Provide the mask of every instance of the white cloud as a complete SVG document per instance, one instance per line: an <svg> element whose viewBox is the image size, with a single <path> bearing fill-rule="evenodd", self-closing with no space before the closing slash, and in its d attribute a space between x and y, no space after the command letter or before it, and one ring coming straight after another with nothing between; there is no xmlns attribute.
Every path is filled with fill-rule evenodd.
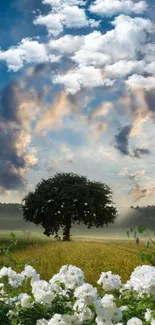
<svg viewBox="0 0 155 325"><path fill-rule="evenodd" d="M49 60L46 49L45 45L43 44L38 43L38 41L34 41L30 39L23 39L19 45L18 47L13 47L9 49L6 51L0 51L0 60L4 60L7 63L9 70L17 71L22 68L25 62L28 63L34 63L34 64L47 62Z"/></svg>
<svg viewBox="0 0 155 325"><path fill-rule="evenodd" d="M84 1L82 0L43 0L43 4L48 4L52 6L53 7L57 7L55 8L61 7L63 7L61 6L65 4L70 5L84 5Z"/></svg>
<svg viewBox="0 0 155 325"><path fill-rule="evenodd" d="M138 17L134 18L125 15L121 15L117 17L112 21L113 29L103 34L99 31L95 31L89 34L84 37L84 43L79 50L75 54L72 58L74 60L79 64L86 65L92 65L96 67L103 67L108 64L109 65L116 63L115 69L120 71L123 66L123 62L117 63L117 61L137 61L137 53L141 51L142 47L142 44L145 44L148 35L145 33L150 31L152 27L152 23L150 20ZM132 66L139 70L142 70L143 62L138 63L134 62L128 64L128 70L132 69Z"/></svg>
<svg viewBox="0 0 155 325"><path fill-rule="evenodd" d="M111 75L109 76L120 77L124 77L134 72L141 73L145 72L146 64L144 61L131 61L121 60L111 65L107 65L104 70L104 71L109 72L107 73Z"/></svg>
<svg viewBox="0 0 155 325"><path fill-rule="evenodd" d="M135 60L137 53L137 52L141 50L141 45L146 43L147 39L147 32L149 33L152 27L152 22L148 19L146 19L138 17L133 18L128 16L122 15L121 15L117 17L112 21L112 25L115 26L115 29L106 33L104 36L105 46L109 52L115 59L115 60L128 59L133 59Z"/></svg>
<svg viewBox="0 0 155 325"><path fill-rule="evenodd" d="M139 75L135 74L131 76L130 76L126 82L127 86L130 88L137 89L141 89L150 90L155 89L155 77L146 77Z"/></svg>
<svg viewBox="0 0 155 325"><path fill-rule="evenodd" d="M40 15L34 20L34 24L37 25L42 25L46 27L48 31L48 33L57 36L63 31L64 27L78 29L76 28L81 28L90 26L91 27L95 27L99 26L99 21L94 20L92 19L88 19L87 17L84 9L79 7L75 5L72 6L67 4L62 5L62 7L60 4L60 7L58 6L57 10L53 11L47 15L45 16Z"/></svg>
<svg viewBox="0 0 155 325"><path fill-rule="evenodd" d="M104 86L109 86L113 85L114 81L111 80L106 78L104 79L100 70L96 69L92 66L87 66L89 67L81 67L78 69L72 70L67 73L68 74L63 75L59 75L54 78L53 82L56 84L60 84L64 85L64 86L69 93L74 94L80 90L81 88L86 87L91 88L106 85Z"/></svg>
<svg viewBox="0 0 155 325"><path fill-rule="evenodd" d="M6 51L0 51L0 60L2 61L6 61L9 70L17 71L23 67L23 51L17 48L11 48Z"/></svg>
<svg viewBox="0 0 155 325"><path fill-rule="evenodd" d="M152 63L147 64L146 69L145 69L148 74L155 74L155 62L150 62Z"/></svg>
<svg viewBox="0 0 155 325"><path fill-rule="evenodd" d="M102 67L109 62L110 62L111 59L109 55L107 54L96 52L92 52L88 50L82 49L76 53L72 59L81 65L86 65L90 66L91 65L95 67Z"/></svg>
<svg viewBox="0 0 155 325"><path fill-rule="evenodd" d="M62 18L61 14L55 13L51 13L45 16L40 15L34 20L34 24L37 25L42 25L46 27L48 31L48 33L54 35L54 36L58 36L63 30L63 25L62 21L63 17Z"/></svg>
<svg viewBox="0 0 155 325"><path fill-rule="evenodd" d="M19 47L20 50L24 52L24 60L28 63L40 63L48 61L48 58L45 46L44 44L39 44L38 41L33 41L30 39L23 39Z"/></svg>
<svg viewBox="0 0 155 325"><path fill-rule="evenodd" d="M97 14L100 16L110 16L117 15L121 13L126 14L142 14L147 8L147 3L144 1L140 1L136 3L131 0L95 0L93 4L91 4L89 8L90 12Z"/></svg>
<svg viewBox="0 0 155 325"><path fill-rule="evenodd" d="M152 74L155 70L155 63L146 62L142 59L138 62L139 52L143 55L150 55L150 51L154 50L153 46L149 45L149 51L145 50L148 37L148 33L152 30L153 23L148 19L137 17L132 17L121 14L113 19L111 23L114 28L104 34L99 31L94 31L85 35L65 35L57 39L51 39L45 44L38 43L38 40L23 39L19 45L11 48L6 51L0 51L0 60L6 61L9 69L16 71L23 67L24 63L35 64L49 62L59 62L63 65L62 56L68 56L73 62L73 67L64 75L57 72L53 72L53 83L62 85L69 93L74 94L82 88L91 88L101 86L112 86L114 82L109 77L120 78L133 74L128 80L126 84L131 86L131 83L137 85L139 78L145 90L154 88L154 79L152 76L144 78L141 74L147 73ZM41 24L45 25L50 33L57 35L63 31L64 27L69 28L80 28L94 26L99 24L98 20L92 20L88 18L84 7L80 7L84 2L77 0L44 0L43 4L51 4L51 12L45 16L40 15L35 20L35 24ZM117 7L118 3L122 6L129 6L128 0L120 1L110 2ZM135 4L130 0L130 9L140 8L141 1Z"/></svg>
<svg viewBox="0 0 155 325"><path fill-rule="evenodd" d="M66 35L58 39L54 40L54 39L49 41L48 45L50 51L53 51L59 54L63 55L67 55L72 54L78 51L82 45L83 43L84 37L82 36L78 36Z"/></svg>
<svg viewBox="0 0 155 325"><path fill-rule="evenodd" d="M146 62L150 62L155 61L155 44L153 43L149 43L144 45L141 47L141 53L144 54L144 59Z"/></svg>

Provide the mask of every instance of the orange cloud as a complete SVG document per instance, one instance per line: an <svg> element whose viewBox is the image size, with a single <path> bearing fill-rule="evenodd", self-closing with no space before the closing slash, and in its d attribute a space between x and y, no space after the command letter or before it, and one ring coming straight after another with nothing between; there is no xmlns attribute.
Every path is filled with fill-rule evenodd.
<svg viewBox="0 0 155 325"><path fill-rule="evenodd" d="M54 103L51 104L48 108L42 115L39 121L36 126L35 133L39 135L44 135L50 130L55 129L53 130L61 128L63 121L64 116L69 114L69 113L71 110L71 106L68 100L67 96L65 92L61 92L57 97Z"/></svg>

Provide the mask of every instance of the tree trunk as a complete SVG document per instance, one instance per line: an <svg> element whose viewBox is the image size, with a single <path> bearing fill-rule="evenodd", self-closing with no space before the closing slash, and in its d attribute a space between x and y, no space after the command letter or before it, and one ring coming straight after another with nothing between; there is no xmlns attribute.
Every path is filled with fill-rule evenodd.
<svg viewBox="0 0 155 325"><path fill-rule="evenodd" d="M70 235L71 223L70 219L68 220L66 220L66 224L63 229L63 241L70 241L71 239Z"/></svg>

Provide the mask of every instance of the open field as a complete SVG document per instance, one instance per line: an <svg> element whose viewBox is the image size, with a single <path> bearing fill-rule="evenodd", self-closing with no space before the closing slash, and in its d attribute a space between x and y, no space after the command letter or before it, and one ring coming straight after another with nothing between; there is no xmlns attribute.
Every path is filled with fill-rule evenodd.
<svg viewBox="0 0 155 325"><path fill-rule="evenodd" d="M35 261L39 262L39 265L35 264L33 265L41 275L41 279L50 279L54 274L58 272L61 266L65 264L71 264L81 268L85 273L86 281L95 285L98 278L101 272L111 270L114 274L118 274L122 277L122 281L125 282L130 276L135 267L142 264L140 258L137 256L138 252L138 248L133 240L124 240L93 238L75 238L70 242L57 242L47 238L38 234L36 234L27 239L21 238L12 256L16 260L25 263L31 264ZM2 233L0 237L0 245L7 243L7 239L6 234ZM144 243L141 243L140 247L144 247Z"/></svg>

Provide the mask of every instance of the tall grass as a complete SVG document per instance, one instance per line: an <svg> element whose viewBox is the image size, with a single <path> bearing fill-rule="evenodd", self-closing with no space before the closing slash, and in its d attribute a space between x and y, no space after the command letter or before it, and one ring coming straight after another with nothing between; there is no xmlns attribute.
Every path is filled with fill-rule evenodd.
<svg viewBox="0 0 155 325"><path fill-rule="evenodd" d="M16 249L13 253L12 257L19 262L30 263L36 260L40 264L35 266L37 270L41 275L42 280L43 279L49 280L54 274L58 272L62 265L67 264L71 264L81 268L85 274L86 281L95 285L101 272L110 270L115 274L119 274L121 277L123 282L127 281L135 267L142 264L141 260L138 256L138 250L134 241L123 241L107 240L93 241L89 239L85 240L74 240L71 242L58 242L50 240L46 240L46 237L36 237L38 236L27 239L20 239ZM4 241L1 238L1 243Z"/></svg>

